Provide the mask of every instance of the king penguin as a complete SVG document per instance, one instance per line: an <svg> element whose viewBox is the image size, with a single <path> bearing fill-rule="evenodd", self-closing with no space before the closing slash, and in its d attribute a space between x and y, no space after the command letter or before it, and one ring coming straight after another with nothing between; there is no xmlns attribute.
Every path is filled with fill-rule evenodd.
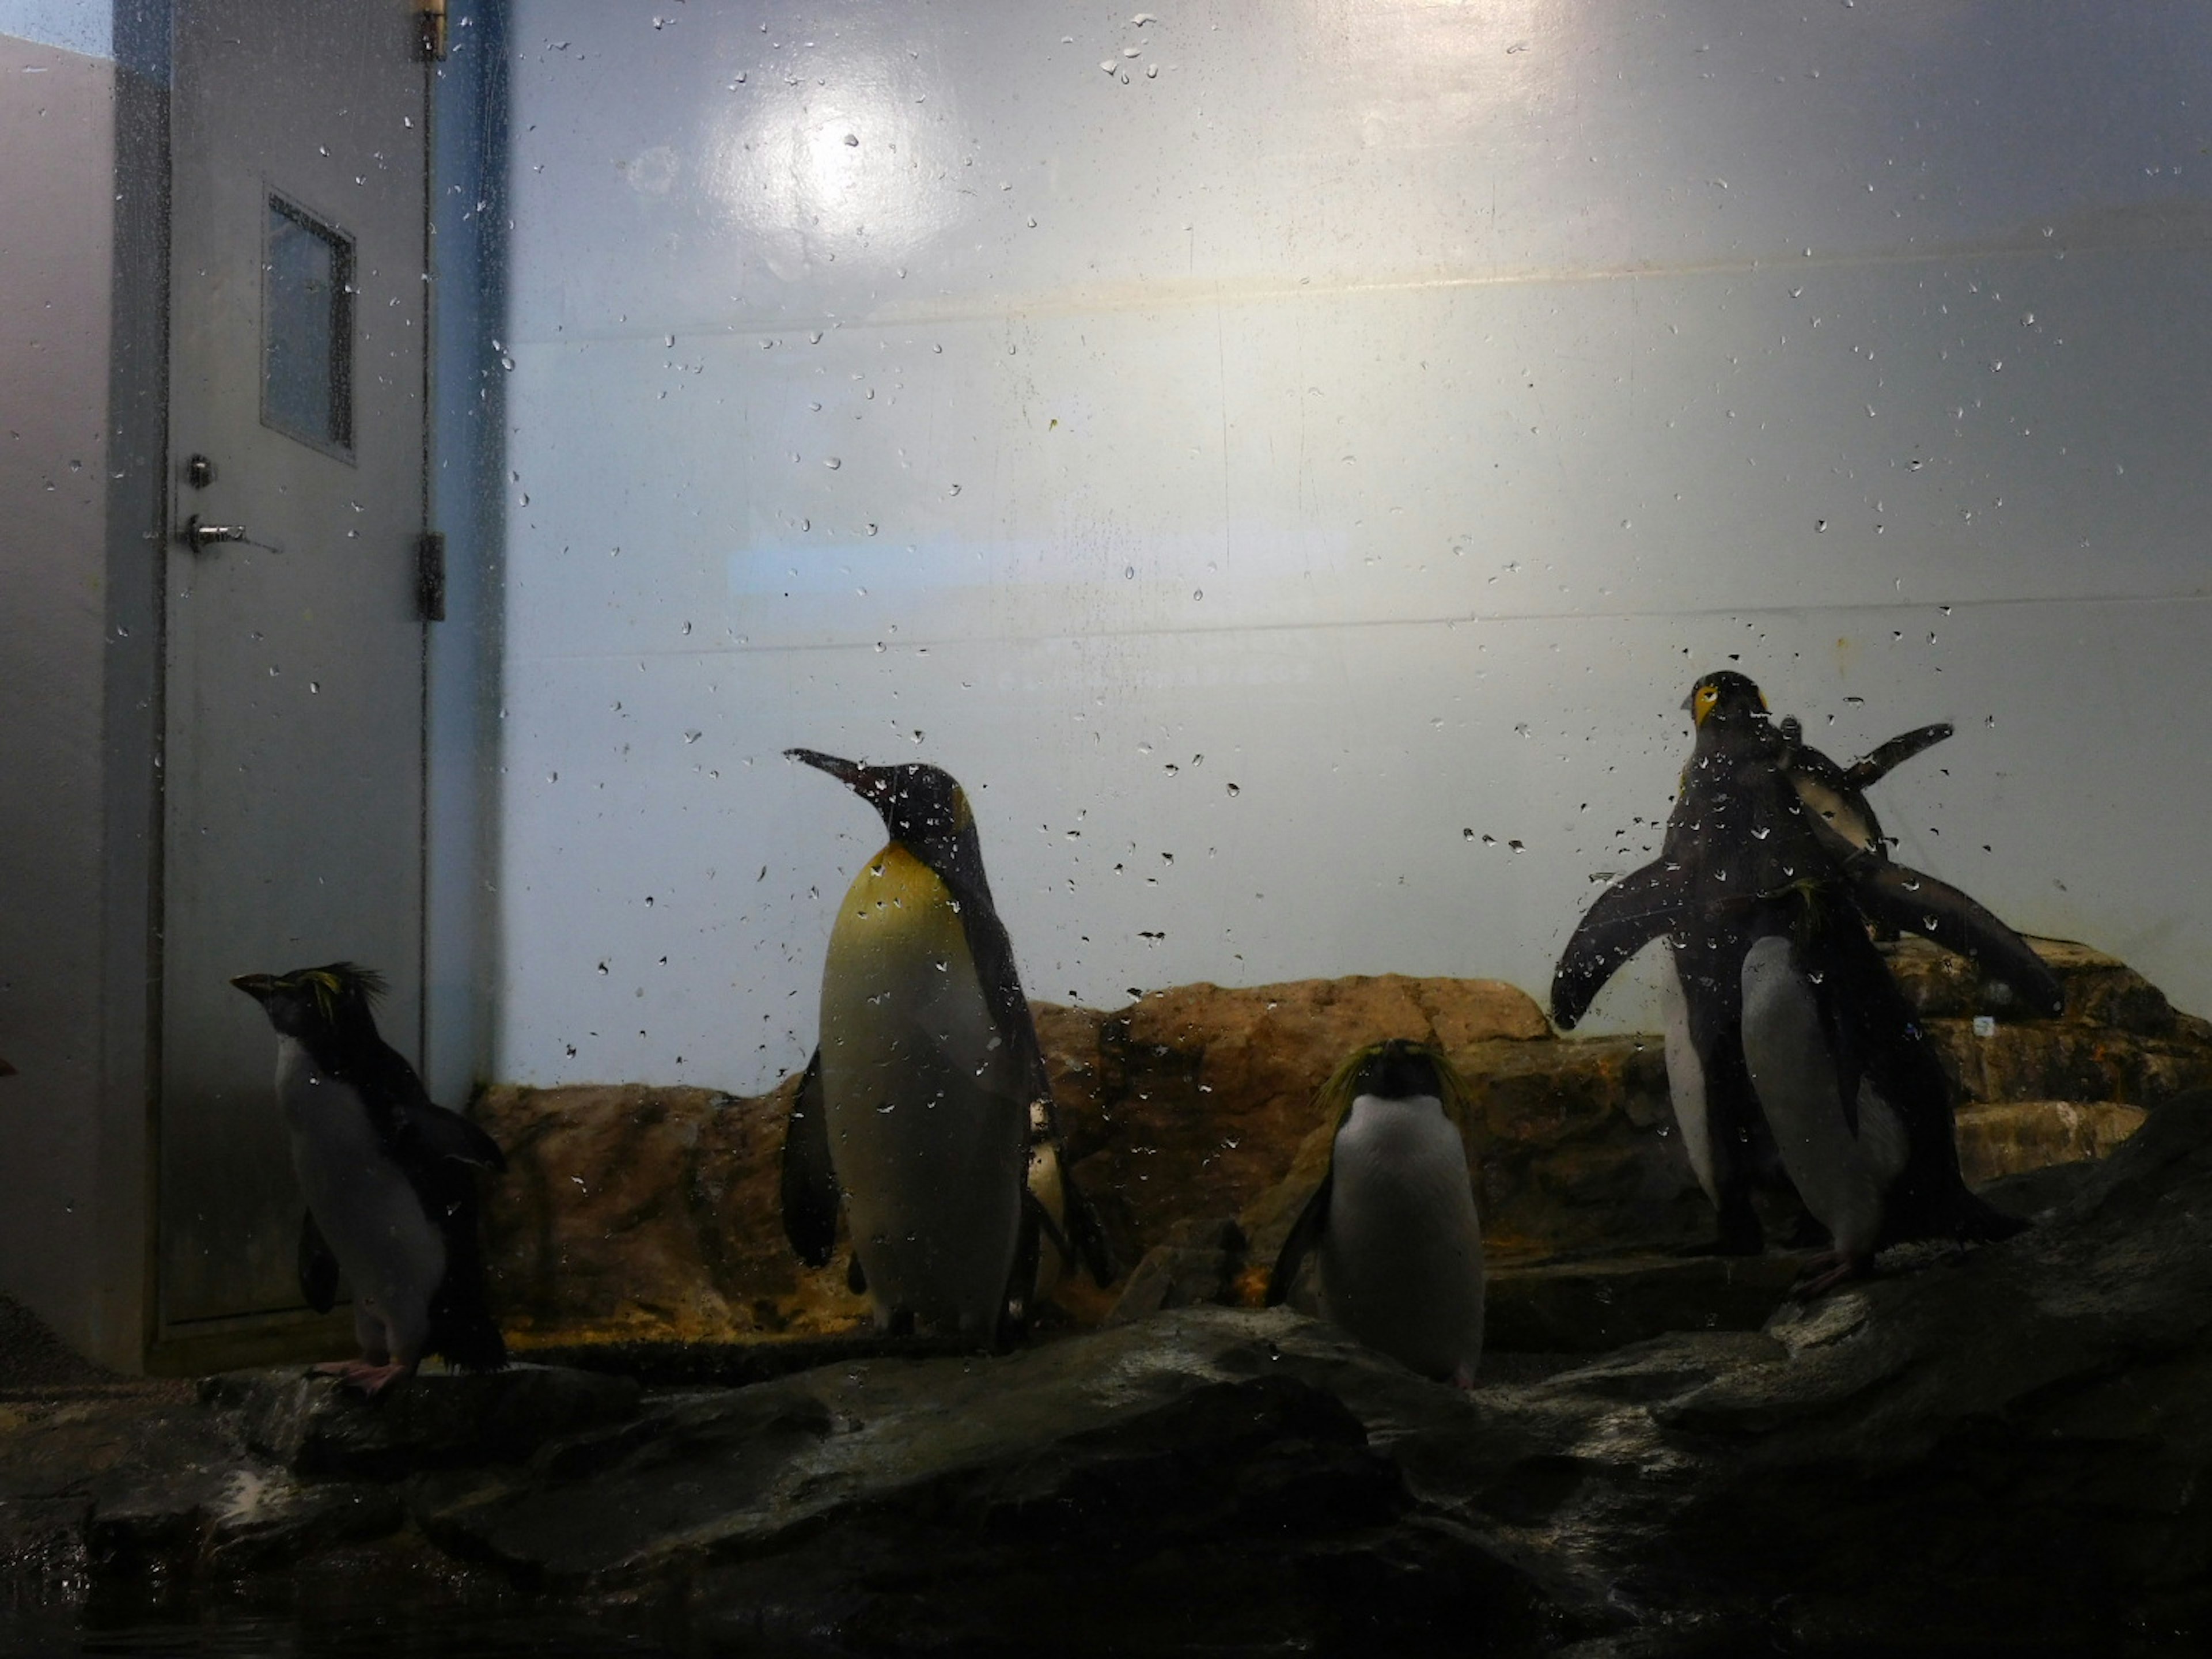
<svg viewBox="0 0 2212 1659"><path fill-rule="evenodd" d="M503 1170L506 1158L495 1141L467 1119L433 1103L412 1066L379 1036L371 1003L385 988L379 975L345 961L283 975L242 975L229 982L259 1002L278 1036L275 1093L289 1127L293 1166L307 1203L299 1254L300 1286L310 1305L325 1313L334 1304L340 1273L352 1286L361 1358L317 1368L373 1396L407 1377L432 1353L464 1370L492 1370L507 1364L503 1339L489 1312L477 1227L477 1170Z"/></svg>
<svg viewBox="0 0 2212 1659"><path fill-rule="evenodd" d="M957 781L932 764L871 767L804 748L786 755L836 777L879 812L890 839L858 873L838 907L823 975L819 1046L796 1092L783 1155L782 1195L787 1234L801 1259L823 1266L833 1252L841 1194L853 1238L854 1287L865 1286L882 1329L931 1328L998 1340L1021 1332L1034 1309L1047 1245L1062 1260L1080 1256L1102 1286L1113 1278L1112 1256L1096 1217L1073 1182L1056 1123L1045 1063L1006 931L991 898L972 809ZM1058 1199L1057 1215L1033 1186Z"/></svg>
<svg viewBox="0 0 2212 1659"><path fill-rule="evenodd" d="M1861 806L1843 823L1822 808L1820 762L1851 786L1852 776L1776 730L1756 685L1739 673L1705 675L1685 700L1698 735L1659 860L1614 884L1584 915L1563 955L1552 987L1554 1023L1570 1029L1606 977L1646 941L1664 935L1671 949L1664 984L1669 1089L1693 1170L1719 1212L1718 1250L1754 1254L1764 1243L1749 1193L1769 1162L1780 1164L1851 1271L1862 1269L1878 1244L1932 1236L2002 1237L2014 1224L1966 1193L1958 1170L1948 1080L1867 933L1867 922L1895 922L1972 956L2038 1012L2056 1012L2063 1001L2056 981L2024 939L1958 890L1887 860L1871 810ZM1923 727L1875 751L1888 765L1937 738Z"/></svg>
<svg viewBox="0 0 2212 1659"><path fill-rule="evenodd" d="M1465 1087L1443 1054L1416 1042L1393 1039L1354 1051L1324 1085L1316 1100L1323 1121L1334 1123L1328 1172L1291 1227L1271 1273L1266 1302L1273 1306L1289 1297L1307 1254L1317 1256L1323 1315L1361 1341L1422 1374L1470 1389L1481 1353L1485 1307L1485 1259L1466 1142L1468 1111Z"/></svg>

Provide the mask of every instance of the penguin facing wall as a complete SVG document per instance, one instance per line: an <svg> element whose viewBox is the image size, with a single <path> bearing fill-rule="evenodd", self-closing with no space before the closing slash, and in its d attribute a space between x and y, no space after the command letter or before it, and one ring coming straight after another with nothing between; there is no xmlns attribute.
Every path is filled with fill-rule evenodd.
<svg viewBox="0 0 2212 1659"><path fill-rule="evenodd" d="M229 981L258 1002L278 1035L276 1094L289 1132L293 1166L307 1204L298 1259L302 1296L319 1313L333 1307L341 1274L352 1285L360 1359L317 1368L373 1396L412 1375L425 1357L438 1353L459 1369L492 1370L506 1364L505 1343L489 1310L477 1224L477 1170L503 1170L506 1160L499 1146L471 1121L433 1103L411 1065L379 1036L371 1005L385 987L376 973L344 961L280 975L245 975Z"/></svg>
<svg viewBox="0 0 2212 1659"><path fill-rule="evenodd" d="M1114 1276L1102 1228L1067 1172L1042 1052L1006 931L991 898L971 809L958 783L938 767L916 763L878 769L801 748L786 754L837 778L879 811L890 840L860 870L839 904L823 971L819 1047L796 1094L785 1146L781 1186L787 1234L801 1259L818 1267L830 1258L841 1197L854 1241L855 1286L866 1285L879 1328L933 1328L994 1339L1024 1328L1037 1294L1043 1250L1082 1259L1102 1285ZM1032 1192L1032 1170L1042 1163L1059 1214Z"/></svg>
<svg viewBox="0 0 2212 1659"><path fill-rule="evenodd" d="M1867 933L1867 922L1893 922L1972 955L2036 1011L2057 1013L2063 1000L2056 980L2021 937L1961 892L1887 859L1877 823L1855 789L1941 735L1937 726L1905 734L1847 772L1775 729L1757 686L1740 673L1704 676L1685 700L1698 734L1659 859L1611 886L1583 918L1559 962L1552 989L1554 1023L1571 1029L1603 981L1641 945L1662 936L1669 944L1668 1077L1693 1170L1719 1212L1718 1250L1755 1254L1765 1243L1749 1194L1769 1163L1780 1165L1853 1271L1881 1244L1929 1236L2000 1237L2017 1226L1966 1193L1957 1167L1948 1083ZM1860 1160L1880 1199L1871 1224L1839 1197L1833 1159ZM1908 1156L1893 1170L1882 1146L1893 1117ZM1862 1141L1861 1083L1881 1109ZM1841 1124L1806 1125L1814 1099ZM1817 1046L1805 1037L1807 1006L1824 1038ZM1799 975L1796 992L1779 988L1785 971Z"/></svg>
<svg viewBox="0 0 2212 1659"><path fill-rule="evenodd" d="M1290 1231L1272 1271L1266 1301L1274 1306L1289 1297L1308 1255L1317 1257L1323 1316L1362 1341L1422 1374L1470 1388L1482 1352L1486 1264L1467 1147L1468 1109L1465 1086L1442 1053L1415 1042L1393 1039L1355 1050L1323 1085L1316 1101L1324 1121L1334 1125L1328 1169Z"/></svg>

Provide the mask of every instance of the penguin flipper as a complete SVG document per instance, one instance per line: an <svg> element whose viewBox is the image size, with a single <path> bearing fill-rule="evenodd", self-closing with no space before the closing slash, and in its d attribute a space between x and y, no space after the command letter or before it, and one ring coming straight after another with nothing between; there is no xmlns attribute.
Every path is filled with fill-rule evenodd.
<svg viewBox="0 0 2212 1659"><path fill-rule="evenodd" d="M1073 1252L1063 1252L1063 1260L1079 1260L1102 1289L1119 1276L1119 1263L1096 1211L1072 1178L1071 1164L1059 1125L1050 1077L1028 1000L1021 985L1010 938L982 884L980 867L973 877L979 893L964 896L960 908L963 931L994 1028L1006 1041L1032 1100L1042 1109L1044 1130L1060 1164L1066 1234Z"/></svg>
<svg viewBox="0 0 2212 1659"><path fill-rule="evenodd" d="M1062 1147L1059 1149L1061 1193L1066 1220L1066 1237L1053 1240L1066 1259L1080 1261L1096 1285L1103 1289L1112 1284L1120 1274L1119 1262L1097 1210L1074 1181Z"/></svg>
<svg viewBox="0 0 2212 1659"><path fill-rule="evenodd" d="M495 1172L503 1172L507 1165L504 1152L485 1130L462 1115L425 1100L410 1109L410 1119L422 1149L433 1158L450 1161Z"/></svg>
<svg viewBox="0 0 2212 1659"><path fill-rule="evenodd" d="M1560 957L1549 993L1552 1020L1562 1030L1571 1029L1614 971L1639 949L1674 927L1681 914L1683 883L1679 867L1662 859L1629 873L1609 886L1583 915Z"/></svg>
<svg viewBox="0 0 2212 1659"><path fill-rule="evenodd" d="M1279 1305L1290 1296L1305 1257L1317 1244L1327 1225L1332 1193L1334 1171L1332 1166L1308 1200L1291 1228L1271 1272L1265 1297L1265 1306Z"/></svg>
<svg viewBox="0 0 2212 1659"><path fill-rule="evenodd" d="M1973 961L1986 976L2002 981L2028 1010L2045 1017L2055 1017L2064 1011L2064 993L2057 979L2024 938L1960 890L1901 864L1869 862L1853 871L1852 892L1869 920L1920 934Z"/></svg>
<svg viewBox="0 0 2212 1659"><path fill-rule="evenodd" d="M1864 789L1887 775L1891 769L1955 733L1950 722L1937 722L1893 736L1854 763L1843 774L1847 783L1855 789Z"/></svg>
<svg viewBox="0 0 2212 1659"><path fill-rule="evenodd" d="M781 1159L780 1183L784 1231L796 1255L811 1267L828 1265L835 1248L840 1194L831 1157L822 1079L821 1054L818 1048L811 1058L792 1103Z"/></svg>
<svg viewBox="0 0 2212 1659"><path fill-rule="evenodd" d="M308 1306L319 1315L328 1313L336 1304L340 1267L311 1212L304 1212L297 1255L297 1273L301 1293Z"/></svg>
<svg viewBox="0 0 2212 1659"><path fill-rule="evenodd" d="M391 1154L414 1177L439 1163L448 1161L501 1173L507 1167L504 1152L489 1133L461 1114L439 1105L430 1097L413 1066L397 1050L377 1038L365 1057L347 1070L348 1079L355 1084Z"/></svg>
<svg viewBox="0 0 2212 1659"><path fill-rule="evenodd" d="M1073 1260L1075 1252L1067 1235L1032 1190L1024 1188L1023 1203L1044 1242L1050 1244L1064 1260ZM1064 1170L1061 1177L1064 1184L1066 1177Z"/></svg>

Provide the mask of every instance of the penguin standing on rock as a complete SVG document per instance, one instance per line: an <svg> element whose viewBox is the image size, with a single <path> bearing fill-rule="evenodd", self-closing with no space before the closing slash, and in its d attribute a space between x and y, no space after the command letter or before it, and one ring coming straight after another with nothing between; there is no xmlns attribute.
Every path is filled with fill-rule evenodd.
<svg viewBox="0 0 2212 1659"><path fill-rule="evenodd" d="M1042 1246L1085 1262L1102 1286L1113 1278L1112 1257L1097 1218L1073 1183L1054 1115L1047 1069L1006 933L992 902L973 814L961 787L940 768L920 763L875 768L803 748L786 754L836 778L879 811L890 841L863 866L838 906L823 974L819 1047L796 1094L784 1150L782 1194L786 1231L800 1258L819 1267L830 1259L841 1194L853 1237L855 1288L864 1285L883 1329L933 1328L1000 1340L1025 1328L1038 1288ZM1042 1158L1062 1209L1056 1217L1031 1189L1031 1171Z"/></svg>
<svg viewBox="0 0 2212 1659"><path fill-rule="evenodd" d="M507 1364L503 1339L489 1312L477 1226L477 1170L505 1169L501 1149L474 1123L432 1103L412 1066L379 1036L370 1005L385 988L380 975L348 962L276 975L242 975L229 982L259 1002L278 1035L276 1093L289 1128L293 1165L307 1202L299 1257L301 1292L319 1313L332 1307L341 1272L353 1288L360 1359L317 1367L373 1396L412 1375L425 1357L438 1353L459 1369L495 1370Z"/></svg>
<svg viewBox="0 0 2212 1659"><path fill-rule="evenodd" d="M1289 1297L1308 1253L1318 1255L1323 1315L1363 1342L1425 1375L1470 1389L1481 1353L1485 1307L1485 1260L1466 1143L1468 1112L1465 1088L1447 1060L1433 1048L1402 1038L1356 1050L1324 1084L1317 1102L1334 1129L1328 1170L1287 1236L1272 1273L1266 1299L1273 1306Z"/></svg>
<svg viewBox="0 0 2212 1659"><path fill-rule="evenodd" d="M1554 1023L1569 1029L1609 975L1647 941L1664 935L1671 948L1668 1048L1670 1089L1694 1170L1720 1212L1719 1250L1754 1254L1763 1244L1749 1194L1768 1146L1814 1215L1830 1231L1835 1255L1813 1290L1864 1267L1879 1247L1917 1237L2001 1238L2019 1227L1966 1192L1956 1158L1948 1081L1867 932L1869 921L1905 927L1972 956L2037 1012L2056 1012L2063 1001L2056 981L2024 939L1961 892L1887 859L1878 827L1850 774L1774 729L1758 688L1745 676L1726 672L1700 678L1686 702L1698 736L1660 858L1609 887L1582 920L1561 958L1552 988ZM1936 739L1926 727L1876 751L1887 763Z"/></svg>

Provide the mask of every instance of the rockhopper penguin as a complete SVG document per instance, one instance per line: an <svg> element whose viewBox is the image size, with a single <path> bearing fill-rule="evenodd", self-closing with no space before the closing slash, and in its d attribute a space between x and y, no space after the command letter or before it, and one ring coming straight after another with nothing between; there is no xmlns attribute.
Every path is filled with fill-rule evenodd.
<svg viewBox="0 0 2212 1659"><path fill-rule="evenodd" d="M278 1035L276 1094L289 1129L293 1165L307 1204L299 1255L301 1292L319 1313L333 1306L341 1272L352 1288L360 1359L318 1367L374 1396L408 1376L431 1353L461 1369L493 1370L506 1364L504 1342L489 1310L477 1224L477 1170L502 1170L505 1155L480 1127L431 1102L413 1066L379 1036L370 1005L385 988L380 975L346 961L278 975L242 975L229 982L259 1002Z"/></svg>
<svg viewBox="0 0 2212 1659"><path fill-rule="evenodd" d="M2001 1237L2018 1226L1967 1194L1957 1166L1948 1080L1866 931L1869 921L1906 927L1972 956L2036 1011L2056 1012L2062 1000L2056 981L2024 939L1961 892L1889 860L1863 799L1844 827L1807 786L1829 784L1770 720L1757 686L1740 673L1705 676L1686 701L1698 734L1660 858L1610 887L1583 917L1559 963L1552 989L1554 1022L1570 1028L1613 969L1654 937L1670 945L1668 1050L1670 1089L1694 1171L1720 1212L1719 1249L1752 1254L1763 1243L1749 1192L1768 1146L1833 1241L1839 1273L1860 1270L1881 1245L1926 1237ZM1926 727L1876 751L1889 759L1936 740Z"/></svg>
<svg viewBox="0 0 2212 1659"><path fill-rule="evenodd" d="M1468 1111L1465 1088L1443 1054L1417 1042L1394 1038L1356 1050L1333 1074L1316 1097L1324 1121L1334 1124L1328 1169L1285 1239L1270 1277L1266 1302L1273 1306L1289 1297L1306 1255L1317 1255L1323 1315L1361 1341L1425 1375L1471 1388L1483 1345L1485 1259L1466 1144Z"/></svg>
<svg viewBox="0 0 2212 1659"><path fill-rule="evenodd" d="M782 1161L782 1200L787 1234L800 1258L819 1267L830 1259L842 1194L855 1255L853 1283L869 1293L879 1328L933 1328L1000 1341L1025 1329L1039 1288L1043 1249L1082 1260L1102 1286L1114 1277L1113 1259L1096 1217L1071 1178L1053 1109L1048 1076L1006 932L992 902L972 811L957 782L927 763L874 768L807 749L786 753L838 779L879 811L890 841L865 864L838 906L823 972L819 1047L795 1096Z"/></svg>

